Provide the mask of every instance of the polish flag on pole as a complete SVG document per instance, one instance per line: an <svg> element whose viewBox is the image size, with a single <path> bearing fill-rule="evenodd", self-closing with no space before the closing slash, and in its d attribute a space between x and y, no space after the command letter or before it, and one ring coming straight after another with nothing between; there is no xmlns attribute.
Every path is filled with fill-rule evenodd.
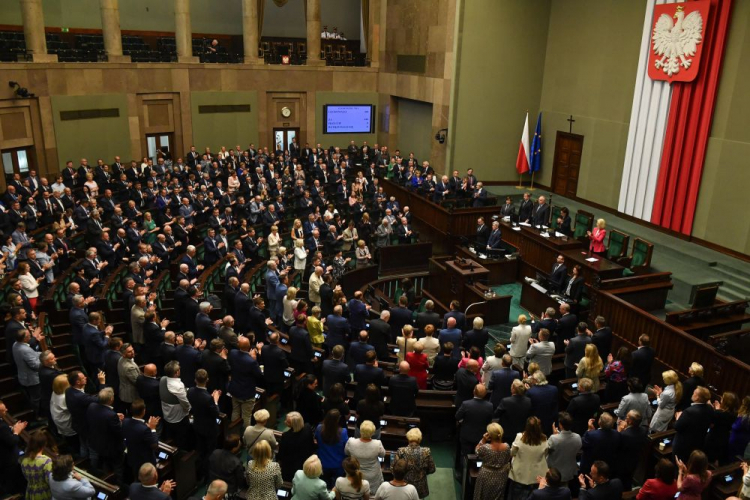
<svg viewBox="0 0 750 500"><path fill-rule="evenodd" d="M529 133L528 112L527 112L524 126L519 148L516 164L517 173L522 174L530 170L530 160L529 137Z"/></svg>

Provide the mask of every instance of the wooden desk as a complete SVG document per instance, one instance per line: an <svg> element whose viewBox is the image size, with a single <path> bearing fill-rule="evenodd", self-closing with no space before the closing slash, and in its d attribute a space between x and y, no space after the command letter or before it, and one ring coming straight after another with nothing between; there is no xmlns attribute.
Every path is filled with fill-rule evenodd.
<svg viewBox="0 0 750 500"><path fill-rule="evenodd" d="M599 290L605 290L637 307L646 311L660 310L665 308L668 293L673 287L670 272L664 272L644 275L639 275L614 279L604 280L600 283Z"/></svg>
<svg viewBox="0 0 750 500"><path fill-rule="evenodd" d="M582 250L566 250L561 253L565 258L565 264L570 272L576 264L581 265L585 282L591 284L597 283L600 280L620 278L625 267L598 256L594 255L589 255L589 253ZM585 260L592 257L598 259L595 263Z"/></svg>
<svg viewBox="0 0 750 500"><path fill-rule="evenodd" d="M426 271L428 268L428 261L433 255L433 242L420 242L408 244L390 245L379 249L379 274L384 276Z"/></svg>
<svg viewBox="0 0 750 500"><path fill-rule="evenodd" d="M472 267L468 268L462 267L455 263L453 259L440 259L430 258L430 292L435 296L444 304L449 304L452 300L456 299L460 301L463 307L465 307L472 302L467 301L466 294L466 287L472 284L483 280L486 284L489 278L489 271L472 259L466 259L466 262Z"/></svg>
<svg viewBox="0 0 750 500"><path fill-rule="evenodd" d="M543 293L532 286L524 280L522 282L522 289L520 301L520 306L535 315L539 315L549 307L553 308L557 313L560 303L548 295Z"/></svg>
<svg viewBox="0 0 750 500"><path fill-rule="evenodd" d="M551 237L547 238L540 235L539 230L530 227L522 226L515 228L509 223L502 221L500 223L503 240L519 248L521 259L520 272L518 279L525 277L535 277L537 272L549 273L558 255L568 250L582 249L584 245L579 241L569 238L566 242L563 238Z"/></svg>
<svg viewBox="0 0 750 500"><path fill-rule="evenodd" d="M518 274L520 262L518 258L507 259L506 257L481 259L478 255L473 253L463 246L456 246L456 255L468 259L473 259L489 271L489 284L494 285L514 283Z"/></svg>

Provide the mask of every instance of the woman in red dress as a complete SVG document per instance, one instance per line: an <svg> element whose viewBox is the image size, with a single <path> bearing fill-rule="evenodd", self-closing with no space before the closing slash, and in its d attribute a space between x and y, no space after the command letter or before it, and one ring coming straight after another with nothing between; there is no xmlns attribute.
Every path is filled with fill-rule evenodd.
<svg viewBox="0 0 750 500"><path fill-rule="evenodd" d="M603 244L606 234L606 223L604 219L598 219L595 228L591 231L587 231L587 236L591 241L589 250L593 253L598 255L605 256L606 250L604 243Z"/></svg>
<svg viewBox="0 0 750 500"><path fill-rule="evenodd" d="M419 389L427 389L427 373L429 366L428 358L426 354L423 353L424 345L420 342L416 342L413 346L414 351L406 353L405 360L409 363L410 367L409 376L416 377Z"/></svg>

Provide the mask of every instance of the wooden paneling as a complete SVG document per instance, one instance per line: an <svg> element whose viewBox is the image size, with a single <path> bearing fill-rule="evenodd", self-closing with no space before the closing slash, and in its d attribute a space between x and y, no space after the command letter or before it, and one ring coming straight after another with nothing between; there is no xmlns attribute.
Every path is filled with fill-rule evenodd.
<svg viewBox="0 0 750 500"><path fill-rule="evenodd" d="M28 146L34 144L32 129L30 107L26 106L0 108L0 149L8 149Z"/></svg>
<svg viewBox="0 0 750 500"><path fill-rule="evenodd" d="M554 193L562 195L571 198L576 197L582 153L583 139L582 135L575 134L558 131L555 146L552 183Z"/></svg>

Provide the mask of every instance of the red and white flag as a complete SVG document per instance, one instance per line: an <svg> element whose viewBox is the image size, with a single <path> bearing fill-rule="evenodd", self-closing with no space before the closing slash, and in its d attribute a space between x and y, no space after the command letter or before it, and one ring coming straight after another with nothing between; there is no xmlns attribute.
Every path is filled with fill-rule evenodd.
<svg viewBox="0 0 750 500"><path fill-rule="evenodd" d="M529 139L529 135L528 112L527 112L524 126L519 148L516 164L517 173L522 174L530 170L530 158Z"/></svg>

